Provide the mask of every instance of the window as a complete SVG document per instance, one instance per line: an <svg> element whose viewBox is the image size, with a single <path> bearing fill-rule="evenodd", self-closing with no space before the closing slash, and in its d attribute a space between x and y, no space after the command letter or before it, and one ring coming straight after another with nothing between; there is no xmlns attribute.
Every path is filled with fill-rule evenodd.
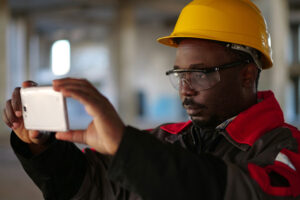
<svg viewBox="0 0 300 200"><path fill-rule="evenodd" d="M55 42L54 43L51 50L52 60L51 65L52 63L52 71L54 75L59 76L66 75L70 70L70 42L67 40L59 40Z"/></svg>

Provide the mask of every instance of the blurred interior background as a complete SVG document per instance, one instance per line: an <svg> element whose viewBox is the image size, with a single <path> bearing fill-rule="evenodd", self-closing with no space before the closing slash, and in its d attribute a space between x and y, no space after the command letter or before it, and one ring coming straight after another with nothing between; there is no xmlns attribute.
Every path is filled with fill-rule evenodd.
<svg viewBox="0 0 300 200"><path fill-rule="evenodd" d="M120 114L125 123L141 128L150 128L166 122L184 121L188 119L181 105L176 91L171 87L165 74L167 70L172 68L175 54L175 49L163 46L156 42L157 38L171 33L181 9L190 0L25 0L0 0L0 96L1 108L10 96L14 88L21 85L24 80L33 80L42 85L49 85L54 78L71 77L85 78L92 82L103 94L109 98ZM259 90L273 90L284 112L286 121L300 128L300 49L299 29L300 19L300 0L254 0L265 16L271 35L272 41L274 65L272 69L261 72ZM0 199L42 199L41 194L32 182L22 170L9 147L9 130L1 120L0 129ZM71 127L75 128L85 126L90 119L76 102L68 100L68 107L71 118Z"/></svg>

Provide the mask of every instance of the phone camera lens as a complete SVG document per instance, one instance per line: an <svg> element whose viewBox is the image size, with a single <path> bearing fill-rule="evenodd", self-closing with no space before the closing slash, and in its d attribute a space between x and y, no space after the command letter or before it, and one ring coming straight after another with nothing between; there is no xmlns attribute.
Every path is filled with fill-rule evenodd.
<svg viewBox="0 0 300 200"><path fill-rule="evenodd" d="M23 106L23 107L24 112L28 111L27 110L26 106Z"/></svg>

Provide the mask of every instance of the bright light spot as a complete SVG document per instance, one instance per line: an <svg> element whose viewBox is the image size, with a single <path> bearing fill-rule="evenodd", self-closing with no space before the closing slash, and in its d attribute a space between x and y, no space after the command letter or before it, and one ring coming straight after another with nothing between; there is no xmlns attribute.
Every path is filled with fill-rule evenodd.
<svg viewBox="0 0 300 200"><path fill-rule="evenodd" d="M67 74L70 70L70 42L67 40L58 40L53 44L51 52L52 56L52 70L53 74L59 76Z"/></svg>

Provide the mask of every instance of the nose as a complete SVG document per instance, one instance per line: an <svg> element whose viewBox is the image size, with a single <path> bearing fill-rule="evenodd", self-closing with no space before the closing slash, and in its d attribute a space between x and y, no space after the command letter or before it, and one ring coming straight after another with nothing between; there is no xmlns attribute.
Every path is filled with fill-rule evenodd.
<svg viewBox="0 0 300 200"><path fill-rule="evenodd" d="M179 87L180 93L184 96L194 96L198 93L197 92L192 86L190 82L184 78L183 77L180 81L180 89Z"/></svg>

